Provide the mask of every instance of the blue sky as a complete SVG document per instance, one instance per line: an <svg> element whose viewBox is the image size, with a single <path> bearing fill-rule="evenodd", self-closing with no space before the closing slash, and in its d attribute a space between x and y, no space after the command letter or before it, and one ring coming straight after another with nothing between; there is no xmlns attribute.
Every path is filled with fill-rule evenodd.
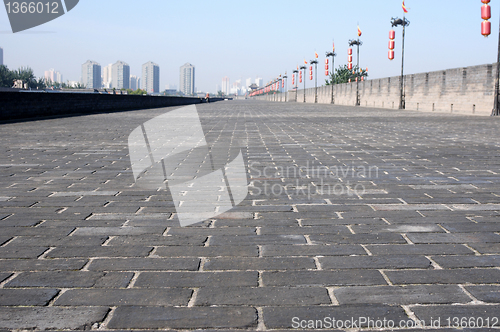
<svg viewBox="0 0 500 332"><path fill-rule="evenodd" d="M142 64L150 60L160 64L162 89L168 84L179 85L179 67L188 61L196 66L196 85L199 90L215 92L216 84L221 85L222 77L227 76L232 80L260 77L267 81L287 71L291 72L297 65L313 58L315 50L319 53L321 64L334 39L337 53L335 67L347 63L347 40L357 38L357 23L363 31L360 61L361 67L368 67L370 79L399 75L401 62L401 28L396 28L396 58L392 62L387 59L387 48L391 17L403 15L400 0L371 0L349 1L332 0L284 1L280 0L266 1L197 1L144 0L140 2L109 0L80 0L79 4L67 14L53 21L23 33L12 34L5 9L0 9L0 45L4 50L4 62L11 70L23 66L32 66L37 76L43 76L43 71L53 68L60 71L66 80L80 80L81 64L90 59L98 62L103 66L121 60L130 64L132 75L140 75ZM480 35L480 0L405 0L409 11L407 17L411 23L407 30L405 68L407 74L496 62L500 8L498 1L492 1L492 34L488 39ZM323 66L319 66L319 82L323 82L324 74Z"/></svg>

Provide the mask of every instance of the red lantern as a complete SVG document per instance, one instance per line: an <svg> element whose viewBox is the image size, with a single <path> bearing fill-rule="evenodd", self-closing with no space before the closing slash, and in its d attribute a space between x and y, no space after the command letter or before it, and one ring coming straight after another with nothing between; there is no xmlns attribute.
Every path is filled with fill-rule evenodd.
<svg viewBox="0 0 500 332"><path fill-rule="evenodd" d="M313 80L313 75L310 75L310 80Z"/></svg>
<svg viewBox="0 0 500 332"><path fill-rule="evenodd" d="M300 83L302 83L302 77L300 77L299 82Z"/></svg>
<svg viewBox="0 0 500 332"><path fill-rule="evenodd" d="M329 71L327 70L325 70L325 76L329 76Z"/></svg>
<svg viewBox="0 0 500 332"><path fill-rule="evenodd" d="M353 55L348 55L348 62L352 62L353 57L351 56Z"/></svg>
<svg viewBox="0 0 500 332"><path fill-rule="evenodd" d="M491 33L491 22L484 20L481 24L481 34L486 37L490 35Z"/></svg>
<svg viewBox="0 0 500 332"><path fill-rule="evenodd" d="M358 77L356 77L355 79L356 83L358 81Z"/></svg>
<svg viewBox="0 0 500 332"><path fill-rule="evenodd" d="M362 81L364 81L364 77L362 75L361 80Z"/></svg>
<svg viewBox="0 0 500 332"><path fill-rule="evenodd" d="M349 78L348 82L351 83L351 79Z"/></svg>
<svg viewBox="0 0 500 332"><path fill-rule="evenodd" d="M329 63L329 59L327 57L325 60L325 64L328 64Z"/></svg>
<svg viewBox="0 0 500 332"><path fill-rule="evenodd" d="M396 39L395 38L395 32L394 30L390 30L389 34L389 38L392 40Z"/></svg>
<svg viewBox="0 0 500 332"><path fill-rule="evenodd" d="M312 64L309 69L311 72L313 68L312 66Z"/></svg>
<svg viewBox="0 0 500 332"><path fill-rule="evenodd" d="M491 7L489 5L485 4L482 6L481 7L481 16L483 20L487 20L491 18Z"/></svg>
<svg viewBox="0 0 500 332"><path fill-rule="evenodd" d="M329 65L327 63L325 66L325 70L328 70L329 69Z"/></svg>
<svg viewBox="0 0 500 332"><path fill-rule="evenodd" d="M348 55L352 55L352 48L348 48Z"/></svg>
<svg viewBox="0 0 500 332"><path fill-rule="evenodd" d="M286 87L285 86L285 83L283 79L282 81L282 88Z"/></svg>
<svg viewBox="0 0 500 332"><path fill-rule="evenodd" d="M391 61L392 60L394 59L394 50L389 50L388 57Z"/></svg>
<svg viewBox="0 0 500 332"><path fill-rule="evenodd" d="M351 70L352 70L353 66L351 62L349 63L348 64L348 69Z"/></svg>
<svg viewBox="0 0 500 332"><path fill-rule="evenodd" d="M395 42L394 40L390 40L389 43L389 48L390 50L394 50L395 46Z"/></svg>
<svg viewBox="0 0 500 332"><path fill-rule="evenodd" d="M489 0L481 0L482 3L487 4L491 1Z"/></svg>

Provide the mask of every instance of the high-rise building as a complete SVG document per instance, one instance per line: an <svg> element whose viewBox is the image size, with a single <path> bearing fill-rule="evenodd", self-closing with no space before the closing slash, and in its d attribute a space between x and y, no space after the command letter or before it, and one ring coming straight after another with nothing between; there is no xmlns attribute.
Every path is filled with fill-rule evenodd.
<svg viewBox="0 0 500 332"><path fill-rule="evenodd" d="M110 64L104 67L103 66L102 79L102 83L104 88L112 88L112 64Z"/></svg>
<svg viewBox="0 0 500 332"><path fill-rule="evenodd" d="M49 69L51 70L45 71L44 75L45 79L47 82L58 83L63 83L63 80L62 75L60 72L53 70L55 69Z"/></svg>
<svg viewBox="0 0 500 332"><path fill-rule="evenodd" d="M195 91L195 67L189 63L187 63L180 67L180 78L179 91L180 91L185 95L193 95Z"/></svg>
<svg viewBox="0 0 500 332"><path fill-rule="evenodd" d="M148 94L155 93L159 93L160 87L160 69L158 64L157 64L150 61L142 65L142 81L144 85L144 89Z"/></svg>
<svg viewBox="0 0 500 332"><path fill-rule="evenodd" d="M229 95L230 91L230 80L227 76L222 79L222 90L221 90L223 94L228 95Z"/></svg>
<svg viewBox="0 0 500 332"><path fill-rule="evenodd" d="M137 89L141 89L141 78L137 78Z"/></svg>
<svg viewBox="0 0 500 332"><path fill-rule="evenodd" d="M245 89L248 90L250 85L252 84L252 80L251 78L247 78L246 80Z"/></svg>
<svg viewBox="0 0 500 332"><path fill-rule="evenodd" d="M3 48L0 47L0 65L3 65L4 64L3 59Z"/></svg>
<svg viewBox="0 0 500 332"><path fill-rule="evenodd" d="M133 75L131 75L130 78L130 89L135 91L136 90L138 89L137 84L138 79L137 76Z"/></svg>
<svg viewBox="0 0 500 332"><path fill-rule="evenodd" d="M255 79L255 84L259 87L263 87L263 79L258 77L258 78Z"/></svg>
<svg viewBox="0 0 500 332"><path fill-rule="evenodd" d="M82 65L82 84L88 89L101 89L101 68L100 64L94 61L89 60Z"/></svg>
<svg viewBox="0 0 500 332"><path fill-rule="evenodd" d="M112 65L112 87L119 90L122 89L129 89L130 85L130 68L128 64L122 61L117 61L116 63Z"/></svg>

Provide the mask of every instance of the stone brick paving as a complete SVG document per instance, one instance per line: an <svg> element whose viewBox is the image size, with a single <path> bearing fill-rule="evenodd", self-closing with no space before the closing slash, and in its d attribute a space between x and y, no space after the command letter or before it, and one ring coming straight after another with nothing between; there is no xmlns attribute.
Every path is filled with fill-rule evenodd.
<svg viewBox="0 0 500 332"><path fill-rule="evenodd" d="M130 132L145 121L176 108L170 108L4 124L0 126L0 330L88 329L101 330L161 329L171 331L291 330L297 328L328 327L334 317L338 331L363 329L394 330L402 321L410 332L421 329L416 322L425 322L427 331L450 331L454 328L500 327L500 119L349 107L233 101L197 106L209 145L227 142L233 150L241 146L247 166L251 193L237 208L214 219L181 229L169 191L145 191L134 184L126 141Z"/></svg>

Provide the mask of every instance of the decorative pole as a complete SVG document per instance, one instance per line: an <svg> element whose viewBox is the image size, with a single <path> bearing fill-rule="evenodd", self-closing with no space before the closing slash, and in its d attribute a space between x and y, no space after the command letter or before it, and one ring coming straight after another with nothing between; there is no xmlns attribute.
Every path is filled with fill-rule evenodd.
<svg viewBox="0 0 500 332"><path fill-rule="evenodd" d="M293 70L293 76L292 83L295 87L295 102L297 102L298 86L298 82L297 80L297 84L295 81L296 79L295 77L297 73L298 75L299 69L298 71L298 67L297 65L297 70ZM298 76L297 78L298 79Z"/></svg>
<svg viewBox="0 0 500 332"><path fill-rule="evenodd" d="M395 18L391 18L392 27L396 27L400 25L403 27L402 36L402 59L401 66L400 89L400 98L399 109L405 109L405 95L404 72L404 53L405 35L405 31L407 25L408 27L410 23L403 14L403 19ZM389 59L392 60L394 59L394 40L395 34L394 30L391 30L389 36L390 36L389 49L390 49L389 54ZM405 15L408 11L405 5L404 0L402 6Z"/></svg>
<svg viewBox="0 0 500 332"><path fill-rule="evenodd" d="M303 100L304 104L306 101L306 86L305 81L306 83L305 76L305 71L307 67L305 66L301 66L300 69L303 70L304 70L304 94L303 98L304 96ZM306 64L308 62L304 60Z"/></svg>
<svg viewBox="0 0 500 332"><path fill-rule="evenodd" d="M332 62L331 75L332 79L331 86L332 86L331 91L331 104L335 104L334 93L334 81L333 83L334 75L334 69L335 71L334 64L334 57L336 56L334 43L332 52L326 52L326 57L332 56ZM325 67L326 72L324 73L327 73L328 69L326 68ZM328 66L328 64L325 65Z"/></svg>
<svg viewBox="0 0 500 332"><path fill-rule="evenodd" d="M285 102L287 102L287 72L285 72L285 75L283 77L284 83L283 81L282 87L284 87L285 91Z"/></svg>
<svg viewBox="0 0 500 332"><path fill-rule="evenodd" d="M497 71L495 81L494 106L492 110L491 116L500 116L499 98L500 64L500 28L499 30L499 38L497 54L497 60L496 69ZM491 33L491 22L487 21L491 18L491 8L488 4L491 0L480 0L484 4L481 8L481 16L483 20L481 27L481 34L487 38Z"/></svg>
<svg viewBox="0 0 500 332"><path fill-rule="evenodd" d="M359 46L363 45L362 44L362 42L358 39L356 40L350 40L349 42L349 46L357 45L357 66L359 69ZM356 106L358 106L360 105L359 86L359 80L360 79L356 79ZM355 77L357 78L357 76Z"/></svg>

